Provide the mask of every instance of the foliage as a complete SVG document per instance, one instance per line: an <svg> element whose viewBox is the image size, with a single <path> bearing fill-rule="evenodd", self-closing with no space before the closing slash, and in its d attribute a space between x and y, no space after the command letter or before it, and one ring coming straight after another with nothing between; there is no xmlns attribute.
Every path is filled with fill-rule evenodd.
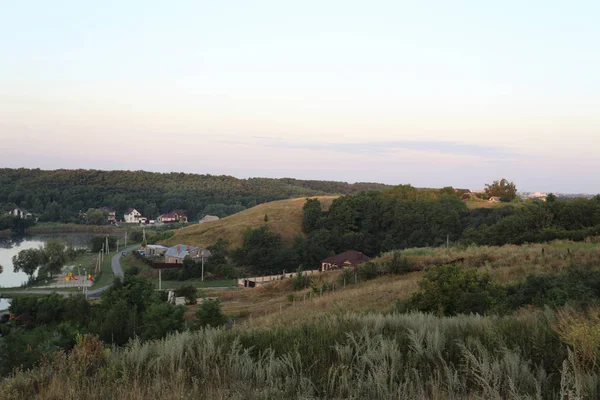
<svg viewBox="0 0 600 400"><path fill-rule="evenodd" d="M589 399L598 398L600 376L596 368L580 363L553 328L560 316L548 311L501 317L463 316L444 318L418 313L404 314L339 314L296 325L265 326L261 328L228 330L204 329L198 332L183 332L159 341L134 342L129 346L111 351L110 357L103 357L91 346L84 360L99 359L104 366L87 370L70 358L57 354L48 366L20 372L0 382L0 397L13 399L52 398L128 399L134 396L138 398L210 398L293 399L307 398L402 399L427 398L437 399L572 398Z"/></svg>
<svg viewBox="0 0 600 400"><path fill-rule="evenodd" d="M202 327L210 326L211 327L217 327L226 324L228 320L221 310L221 303L220 299L208 299L204 298L202 302L197 311L195 315L197 319L197 324Z"/></svg>
<svg viewBox="0 0 600 400"><path fill-rule="evenodd" d="M116 249L117 243L118 238L114 236L110 235L95 235L90 239L90 243L92 252L96 253L102 250L106 244L106 240L108 237L108 243L109 249Z"/></svg>
<svg viewBox="0 0 600 400"><path fill-rule="evenodd" d="M356 268L356 273L360 281L365 281L375 279L378 275L377 267L375 263L371 262L367 262L359 265Z"/></svg>
<svg viewBox="0 0 600 400"><path fill-rule="evenodd" d="M183 285L174 291L175 296L178 297L185 297L186 301L186 304L190 305L192 304L196 304L197 302L198 292L196 288L192 285Z"/></svg>
<svg viewBox="0 0 600 400"><path fill-rule="evenodd" d="M390 262L389 267L390 273L395 274L404 274L412 271L412 267L410 262L408 258L401 256L401 252L393 252L392 258Z"/></svg>
<svg viewBox="0 0 600 400"><path fill-rule="evenodd" d="M306 202L303 208L303 221L302 219L303 232L309 233L319 228L321 221L323 217L323 213L320 201L316 197L311 199L306 199Z"/></svg>
<svg viewBox="0 0 600 400"><path fill-rule="evenodd" d="M514 183L503 178L499 181L495 181L491 184L486 184L485 191L488 198L493 196L498 197L503 201L507 202L512 200L516 198L517 194L517 189Z"/></svg>
<svg viewBox="0 0 600 400"><path fill-rule="evenodd" d="M303 274L303 271L301 267L299 267L296 274L292 279L292 289L295 291L302 290L308 288L310 285L311 278L307 275Z"/></svg>
<svg viewBox="0 0 600 400"><path fill-rule="evenodd" d="M455 315L461 313L485 313L493 304L499 290L491 281L490 276L473 269L467 269L454 265L446 265L444 266L436 267L425 273L419 284L421 290L412 296L408 303L408 308L428 312L436 312L442 315Z"/></svg>
<svg viewBox="0 0 600 400"><path fill-rule="evenodd" d="M266 224L258 228L246 230L242 246L236 249L232 253L232 258L238 265L246 267L255 275L277 274L283 269L290 269L295 267L299 264L297 256L294 251L290 251L282 247L281 235L272 231Z"/></svg>
<svg viewBox="0 0 600 400"><path fill-rule="evenodd" d="M37 169L0 169L0 208L11 206L25 208L40 215L40 221L80 223L79 210L97 209L104 206L114 209L118 219L122 218L126 209L132 206L149 218L178 209L184 210L189 217L209 215L226 216L261 203L289 198L327 194L353 194L366 189L383 189L387 185L366 183L350 184L339 182L257 178L247 179L238 179L234 177L177 173L157 173L138 171L60 170L54 171L44 171ZM102 223L97 212L93 211L92 219Z"/></svg>

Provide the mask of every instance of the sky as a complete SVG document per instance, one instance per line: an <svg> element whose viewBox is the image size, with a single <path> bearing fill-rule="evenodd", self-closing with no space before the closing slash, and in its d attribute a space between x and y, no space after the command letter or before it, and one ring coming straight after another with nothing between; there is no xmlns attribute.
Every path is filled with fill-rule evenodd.
<svg viewBox="0 0 600 400"><path fill-rule="evenodd" d="M487 182L505 177L523 191L599 193L600 143L600 2L594 1L359 1L344 0L264 1L68 1L0 0L0 167L117 169L222 174L245 178L254 176L412 184L420 188L449 186L479 189Z"/></svg>

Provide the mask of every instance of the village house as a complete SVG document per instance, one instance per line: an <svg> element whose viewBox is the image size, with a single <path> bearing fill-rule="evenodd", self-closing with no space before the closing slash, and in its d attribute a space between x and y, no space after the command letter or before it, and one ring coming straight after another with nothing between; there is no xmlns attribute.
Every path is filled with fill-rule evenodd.
<svg viewBox="0 0 600 400"><path fill-rule="evenodd" d="M107 215L107 223L110 224L115 224L116 222L116 211L113 210L108 207L105 206L100 209Z"/></svg>
<svg viewBox="0 0 600 400"><path fill-rule="evenodd" d="M321 272L331 270L350 267L355 269L357 266L370 260L370 258L362 253L354 250L349 250L334 256L325 259L321 261Z"/></svg>
<svg viewBox="0 0 600 400"><path fill-rule="evenodd" d="M156 256L161 256L165 254L168 249L167 247L160 245L149 245L145 246L144 250L147 255Z"/></svg>
<svg viewBox="0 0 600 400"><path fill-rule="evenodd" d="M146 223L147 219L143 217L141 213L135 209L131 208L130 208L128 209L127 209L124 215L124 222L129 223Z"/></svg>
<svg viewBox="0 0 600 400"><path fill-rule="evenodd" d="M158 217L158 221L165 223L174 222L182 222L187 223L188 219L184 212L181 210L176 210L169 213L163 214Z"/></svg>
<svg viewBox="0 0 600 400"><path fill-rule="evenodd" d="M220 220L218 216L206 215L198 222L200 224L208 222Z"/></svg>
<svg viewBox="0 0 600 400"><path fill-rule="evenodd" d="M184 258L189 255L190 257L194 258L198 257L200 249L199 247L192 246L188 245L178 244L178 245L168 248L164 254L165 256L165 263L178 264L183 263Z"/></svg>
<svg viewBox="0 0 600 400"><path fill-rule="evenodd" d="M501 198L497 196L493 196L489 198L489 202L500 202L501 200Z"/></svg>
<svg viewBox="0 0 600 400"><path fill-rule="evenodd" d="M18 208L16 208L7 212L7 215L15 216L21 218L32 218L33 216L31 213L24 209Z"/></svg>

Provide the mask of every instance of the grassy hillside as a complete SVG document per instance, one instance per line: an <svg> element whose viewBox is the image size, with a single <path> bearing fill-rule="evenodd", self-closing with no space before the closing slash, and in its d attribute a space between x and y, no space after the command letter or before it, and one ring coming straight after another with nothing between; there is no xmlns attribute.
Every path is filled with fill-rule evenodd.
<svg viewBox="0 0 600 400"><path fill-rule="evenodd" d="M302 233L302 208L305 202L305 198L296 198L265 203L216 221L193 225L176 231L174 236L160 243L164 245L174 245L179 243L188 244L195 244L201 246L210 246L220 238L228 240L231 247L238 247L242 243L244 231L248 228L254 228L264 225L264 215L268 216L267 225L274 231L282 235L284 245L290 245L295 236ZM337 196L319 196L322 205L326 210Z"/></svg>
<svg viewBox="0 0 600 400"><path fill-rule="evenodd" d="M289 279L257 288L228 291L207 291L210 296L219 296L226 314L238 316L236 323L228 329L206 329L176 333L163 339L142 343L138 338L127 346L106 351L97 339L83 335L68 356L61 352L31 370L23 370L0 382L0 398L15 399L41 398L134 399L158 398L173 399L201 398L212 399L338 399L342 398L401 399L591 399L600 396L598 333L600 308L593 306L581 313L569 307L552 310L526 307L506 315L459 315L451 317L415 312L403 314L394 311L395 301L407 298L418 289L417 283L423 273L419 269L461 258L464 268L486 269L495 281L504 283L522 279L529 274L558 274L574 265L596 270L600 256L600 241L590 240L584 243L560 241L542 245L535 245L454 249L424 248L403 251L418 271L401 276L389 276L345 286L338 283L341 272L318 274L314 280L339 284L322 295L311 290L293 291ZM199 306L190 306L190 314Z"/></svg>
<svg viewBox="0 0 600 400"><path fill-rule="evenodd" d="M311 293L310 289L297 292L291 291L291 280L285 280L252 289L230 290L211 292L211 296L216 296L222 298L224 311L230 315L245 315L250 325L279 324L296 324L332 313L357 312L388 312L393 310L396 300L405 299L418 290L418 282L422 275L423 270L458 260L466 268L475 268L487 271L495 282L506 284L523 281L528 274L542 275L560 273L572 265L592 268L600 263L600 240L590 240L586 242L556 241L548 244L510 245L500 247L476 246L462 249L428 248L407 249L402 252L410 261L415 272L400 276L391 275L344 287L339 281L340 271L335 271L313 275L319 287L325 280L331 286L335 285L335 290L329 291L322 297ZM372 260L377 263L388 261L390 255L385 253L382 257ZM295 294L295 301L290 301L289 294Z"/></svg>

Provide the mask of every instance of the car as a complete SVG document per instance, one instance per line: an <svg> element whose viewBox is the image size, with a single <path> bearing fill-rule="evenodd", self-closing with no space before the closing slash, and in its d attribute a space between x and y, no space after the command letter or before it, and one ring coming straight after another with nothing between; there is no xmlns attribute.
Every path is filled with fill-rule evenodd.
<svg viewBox="0 0 600 400"><path fill-rule="evenodd" d="M129 254L127 253L129 252L124 251L120 254L125 255Z"/></svg>

